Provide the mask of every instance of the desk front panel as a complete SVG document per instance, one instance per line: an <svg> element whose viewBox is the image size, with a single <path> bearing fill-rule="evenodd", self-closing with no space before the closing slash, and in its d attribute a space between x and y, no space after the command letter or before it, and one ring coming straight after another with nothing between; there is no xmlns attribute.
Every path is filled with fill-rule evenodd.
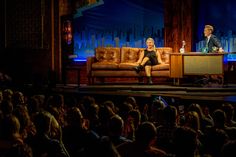
<svg viewBox="0 0 236 157"><path fill-rule="evenodd" d="M223 74L223 55L187 55L183 55L183 71L184 75L197 75L214 74Z"/></svg>

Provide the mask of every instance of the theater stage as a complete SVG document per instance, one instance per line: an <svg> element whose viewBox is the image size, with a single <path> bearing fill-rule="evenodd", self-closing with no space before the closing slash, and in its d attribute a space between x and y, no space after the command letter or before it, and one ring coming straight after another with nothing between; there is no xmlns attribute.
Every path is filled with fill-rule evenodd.
<svg viewBox="0 0 236 157"><path fill-rule="evenodd" d="M78 94L79 96L88 95L96 96L96 97L108 99L123 97L130 96L145 98L151 98L160 96L167 99L169 98L173 98L184 101L192 101L196 102L200 101L207 102L211 101L218 102L231 102L236 103L236 84L228 84L224 86L216 86L212 85L211 87L198 87L187 85L178 86L170 85L161 85L127 84L111 84L107 83L108 84L85 85L81 84L78 88L78 85L74 84L61 85L61 84L55 85L57 86L51 89L55 92L65 93L69 93Z"/></svg>

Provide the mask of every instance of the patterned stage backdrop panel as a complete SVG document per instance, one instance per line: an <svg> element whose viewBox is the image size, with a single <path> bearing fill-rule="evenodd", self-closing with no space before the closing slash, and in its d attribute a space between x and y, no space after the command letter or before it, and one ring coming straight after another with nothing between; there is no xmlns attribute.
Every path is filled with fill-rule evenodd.
<svg viewBox="0 0 236 157"><path fill-rule="evenodd" d="M80 61L85 60L89 56L94 56L94 48L99 47L105 47L109 46L116 47L128 46L133 47L145 47L145 40L149 37L153 37L155 41L156 47L164 46L164 36L163 27L164 29L163 16L164 11L163 8L163 0L150 0L146 1L128 0L99 0L89 5L83 6L77 9L74 18L74 53L77 57L75 59Z"/></svg>

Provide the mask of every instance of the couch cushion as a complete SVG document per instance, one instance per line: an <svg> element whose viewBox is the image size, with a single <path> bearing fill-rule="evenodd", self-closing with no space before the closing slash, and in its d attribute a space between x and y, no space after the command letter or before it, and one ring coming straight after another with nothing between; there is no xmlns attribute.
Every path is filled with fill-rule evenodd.
<svg viewBox="0 0 236 157"><path fill-rule="evenodd" d="M95 55L96 59L98 62L113 63L120 63L120 48L114 47L97 47L99 48L95 48Z"/></svg>
<svg viewBox="0 0 236 157"><path fill-rule="evenodd" d="M119 65L119 69L126 70L126 69L131 70L133 70L134 67L139 65L136 63L120 63Z"/></svg>
<svg viewBox="0 0 236 157"><path fill-rule="evenodd" d="M157 50L159 51L161 58L164 63L169 64L170 53L174 52L172 51L174 50L170 47L158 47Z"/></svg>
<svg viewBox="0 0 236 157"><path fill-rule="evenodd" d="M163 70L169 70L169 64L160 64L152 66L152 70L154 71Z"/></svg>
<svg viewBox="0 0 236 157"><path fill-rule="evenodd" d="M121 63L134 63L138 61L141 50L140 52L141 49L139 48L126 47L122 47L121 50Z"/></svg>
<svg viewBox="0 0 236 157"><path fill-rule="evenodd" d="M102 61L104 62L97 62L92 64L92 69L95 70L100 70L105 69L109 70L114 69L118 69L118 64L113 62L106 62Z"/></svg>

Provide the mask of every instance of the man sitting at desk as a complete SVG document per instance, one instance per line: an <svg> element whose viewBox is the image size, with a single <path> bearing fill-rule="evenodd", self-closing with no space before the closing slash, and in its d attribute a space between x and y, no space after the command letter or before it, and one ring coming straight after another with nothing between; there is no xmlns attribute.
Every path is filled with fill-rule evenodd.
<svg viewBox="0 0 236 157"><path fill-rule="evenodd" d="M206 41L205 41L206 43L205 52L209 53L214 52L222 52L224 51L219 40L216 36L212 34L214 30L213 26L209 25L205 25L204 32L204 36L206 37Z"/></svg>

